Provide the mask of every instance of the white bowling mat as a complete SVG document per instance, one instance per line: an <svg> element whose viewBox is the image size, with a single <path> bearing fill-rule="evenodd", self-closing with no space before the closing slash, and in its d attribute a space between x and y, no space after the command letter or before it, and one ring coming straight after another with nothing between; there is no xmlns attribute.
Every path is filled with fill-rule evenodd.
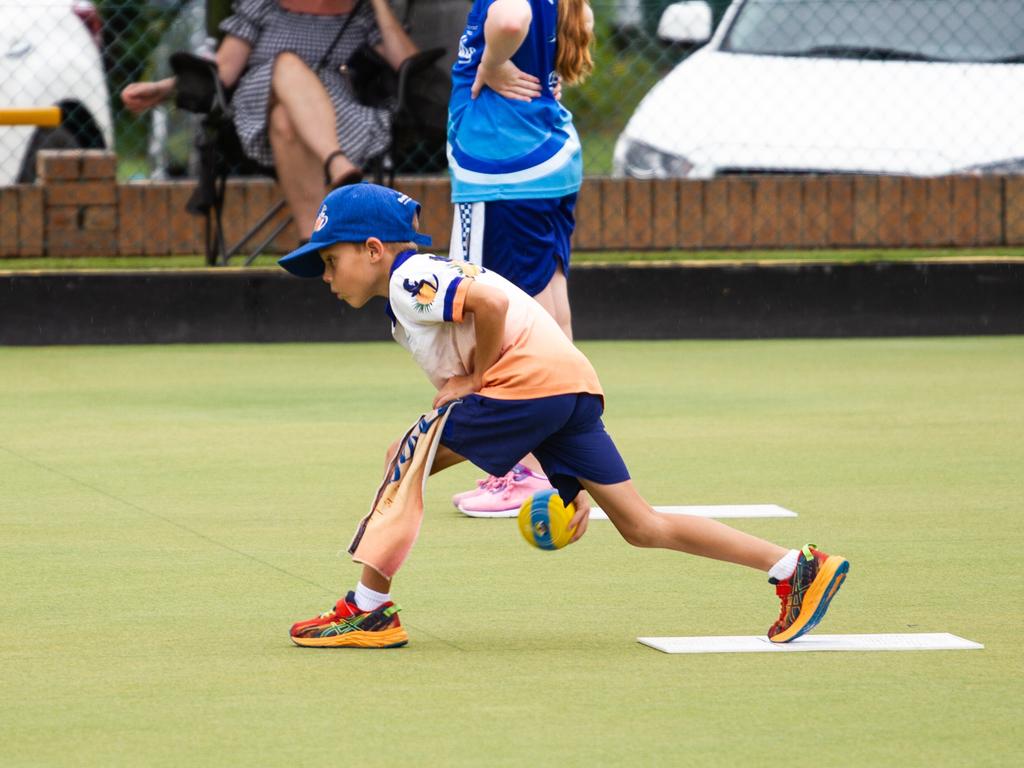
<svg viewBox="0 0 1024 768"><path fill-rule="evenodd" d="M771 643L766 636L653 637L637 637L638 642L666 653L740 653L763 652L836 651L896 651L919 650L957 650L984 649L983 645L946 633L911 633L907 634L863 634L841 635L809 634L785 644Z"/></svg>
<svg viewBox="0 0 1024 768"><path fill-rule="evenodd" d="M797 513L775 504L748 504L744 505L715 505L693 506L655 506L654 509L665 514L680 515L688 515L713 518L757 518L780 517L797 517ZM608 520L607 515L598 507L593 507L590 516L590 520Z"/></svg>
<svg viewBox="0 0 1024 768"><path fill-rule="evenodd" d="M781 517L797 517L797 513L780 506L772 504L747 504L743 505L668 506L654 506L656 510L665 514L697 516L715 518L758 518ZM513 518L518 516L518 509L496 512L480 512L468 511L460 507L460 511L470 517L487 518ZM608 520L607 515L598 507L592 507L590 520Z"/></svg>

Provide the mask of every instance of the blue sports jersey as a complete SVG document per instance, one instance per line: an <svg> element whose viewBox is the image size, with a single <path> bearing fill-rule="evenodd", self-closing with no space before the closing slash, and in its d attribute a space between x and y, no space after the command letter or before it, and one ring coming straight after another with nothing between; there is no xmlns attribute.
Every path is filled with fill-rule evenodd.
<svg viewBox="0 0 1024 768"><path fill-rule="evenodd" d="M485 86L476 100L471 99L471 89L483 52L485 19L493 0L475 0L467 19L467 24L459 46L459 55L453 67L448 129L448 153L453 202L480 202L516 199L557 198L577 192L582 180L582 158L579 139L573 126L571 113L554 98L552 89L558 80L555 72L557 0L529 0L533 16L527 37L511 59L520 70L538 77L541 83L542 95L528 102L506 99Z"/></svg>

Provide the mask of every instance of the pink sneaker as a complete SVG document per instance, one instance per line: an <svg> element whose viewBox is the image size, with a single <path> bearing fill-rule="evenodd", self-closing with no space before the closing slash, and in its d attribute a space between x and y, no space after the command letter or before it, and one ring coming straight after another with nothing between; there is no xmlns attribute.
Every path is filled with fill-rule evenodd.
<svg viewBox="0 0 1024 768"><path fill-rule="evenodd" d="M453 505L458 509L461 503L472 497L489 490L502 478L489 475L486 477L476 481L476 487L467 491L461 492L453 495L452 500Z"/></svg>
<svg viewBox="0 0 1024 768"><path fill-rule="evenodd" d="M523 502L534 493L552 488L545 476L534 473L523 465L517 464L509 473L483 488L478 493L463 500L458 506L460 511L471 517L516 517Z"/></svg>

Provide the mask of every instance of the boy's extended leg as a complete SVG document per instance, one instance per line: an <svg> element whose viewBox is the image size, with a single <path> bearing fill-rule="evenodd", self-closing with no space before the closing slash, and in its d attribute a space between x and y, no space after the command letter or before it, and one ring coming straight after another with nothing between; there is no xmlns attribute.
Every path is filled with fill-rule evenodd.
<svg viewBox="0 0 1024 768"><path fill-rule="evenodd" d="M787 553L787 549L708 518L680 515L668 515L655 511L638 492L630 480L608 486L581 480L582 484L606 514L626 541L634 546L643 547L665 548L743 565L766 572Z"/></svg>
<svg viewBox="0 0 1024 768"><path fill-rule="evenodd" d="M773 642L788 642L811 630L823 617L849 570L849 563L842 557L828 555L808 545L793 553L777 545L734 529L716 521L701 517L669 515L656 512L636 490L630 480L609 486L580 480L626 540L635 546L666 548L739 564L766 571L776 571L785 563L792 563L782 571L791 575L769 579L781 601L781 615L766 633Z"/></svg>

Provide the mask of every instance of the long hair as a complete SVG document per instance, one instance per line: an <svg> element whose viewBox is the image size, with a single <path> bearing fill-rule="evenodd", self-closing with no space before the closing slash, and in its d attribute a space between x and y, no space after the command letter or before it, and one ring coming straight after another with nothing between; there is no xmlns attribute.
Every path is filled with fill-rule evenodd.
<svg viewBox="0 0 1024 768"><path fill-rule="evenodd" d="M557 44L555 69L566 85L582 83L592 71L593 63L590 47L593 41L593 15L585 0L559 0L557 16Z"/></svg>

